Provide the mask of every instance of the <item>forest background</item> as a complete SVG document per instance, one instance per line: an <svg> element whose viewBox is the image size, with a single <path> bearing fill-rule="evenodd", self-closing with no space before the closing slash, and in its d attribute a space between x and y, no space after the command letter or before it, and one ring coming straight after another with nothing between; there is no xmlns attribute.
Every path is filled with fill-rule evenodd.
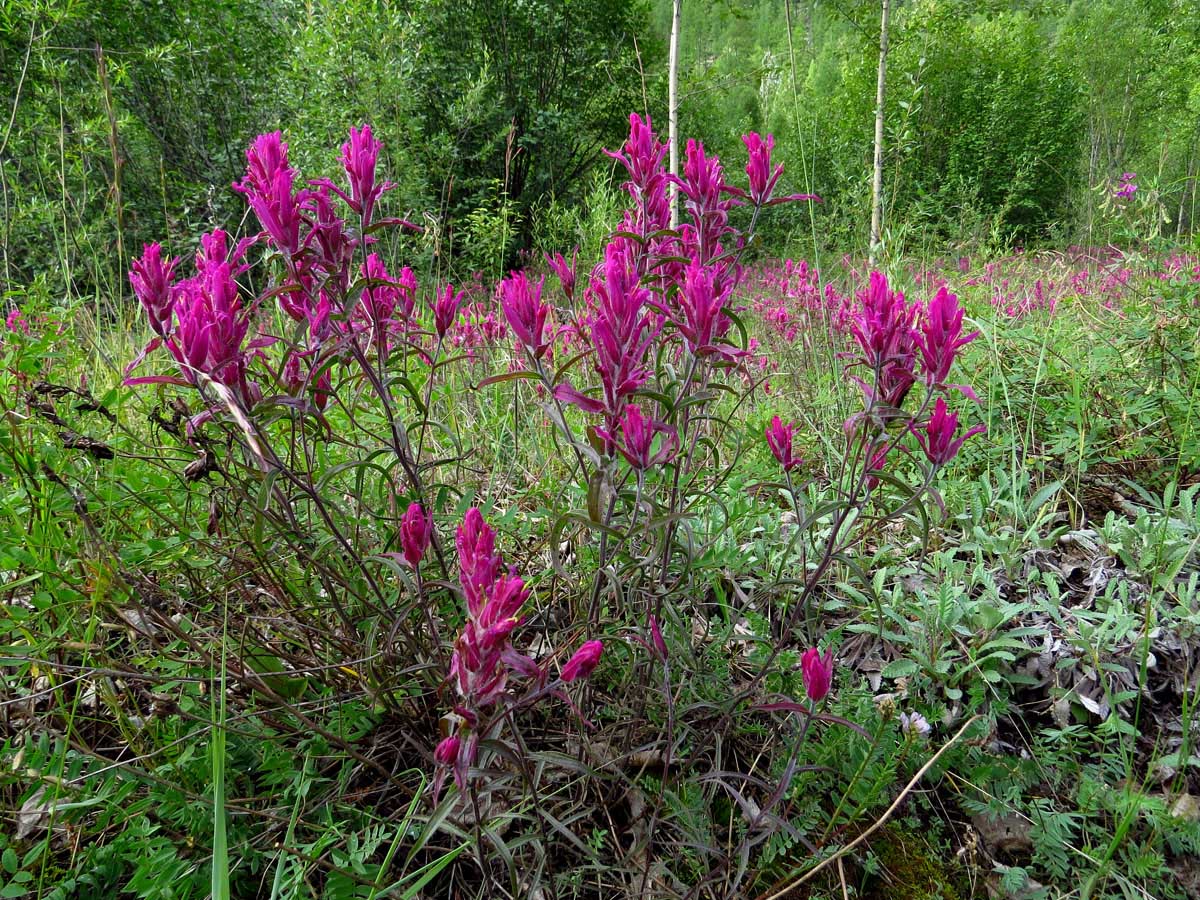
<svg viewBox="0 0 1200 900"><path fill-rule="evenodd" d="M383 166L399 184L399 201L427 226L419 250L438 259L439 269L498 277L538 250L599 249L620 199L614 163L600 152L623 141L630 110L647 111L666 132L667 54L671 1L588 0L388 3L369 0L346 2L18 2L0 10L0 75L8 109L0 144L0 278L16 303L23 291L64 302L75 296L126 297L128 261L148 239L183 241L243 211L232 184L244 165L243 150L254 134L282 126L303 171L330 175L336 161L326 153L355 122L371 121L386 146ZM884 139L884 243L893 257L923 249L997 252L1018 246L1092 246L1157 238L1179 241L1195 231L1200 150L1200 5L1194 0L916 0L893 4ZM680 128L735 170L745 164L742 133L774 132L791 190L817 193L825 202L810 209L797 204L763 224L763 243L781 256L863 248L868 238L879 4L862 0L684 0L680 41ZM1137 203L1114 208L1111 195L1125 172L1138 175Z"/></svg>

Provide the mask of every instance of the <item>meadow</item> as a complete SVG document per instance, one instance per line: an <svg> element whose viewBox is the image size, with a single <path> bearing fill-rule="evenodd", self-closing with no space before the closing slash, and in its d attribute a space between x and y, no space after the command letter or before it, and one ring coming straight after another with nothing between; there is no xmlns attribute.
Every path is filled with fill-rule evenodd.
<svg viewBox="0 0 1200 900"><path fill-rule="evenodd" d="M689 143L678 180L650 120L634 114L626 143L610 149L625 198L592 251L548 254L503 277L453 283L419 246L424 230L395 211L369 124L344 137L334 179L307 179L278 132L261 134L245 152L244 217L175 245L146 244L128 269L137 306L11 307L0 349L0 574L3 580L3 806L12 811L0 841L1 897L873 897L1190 897L1200 892L1200 768L1195 717L1200 583L1196 422L1200 258L1185 249L1077 248L939 257L773 259L755 228L815 198L783 193L770 139L747 133L744 173Z"/></svg>

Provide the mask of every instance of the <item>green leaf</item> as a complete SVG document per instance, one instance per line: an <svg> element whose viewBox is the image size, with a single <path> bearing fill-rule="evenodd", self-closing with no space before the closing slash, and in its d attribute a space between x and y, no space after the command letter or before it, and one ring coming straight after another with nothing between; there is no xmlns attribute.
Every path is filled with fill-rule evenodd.
<svg viewBox="0 0 1200 900"><path fill-rule="evenodd" d="M916 674L921 670L915 661L907 659L899 659L893 661L883 668L881 674L883 678L893 678L908 677Z"/></svg>

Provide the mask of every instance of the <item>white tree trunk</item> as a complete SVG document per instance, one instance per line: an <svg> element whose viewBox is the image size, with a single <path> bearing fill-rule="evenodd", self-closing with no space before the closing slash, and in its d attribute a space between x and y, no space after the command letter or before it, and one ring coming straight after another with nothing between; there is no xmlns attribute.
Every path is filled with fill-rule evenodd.
<svg viewBox="0 0 1200 900"><path fill-rule="evenodd" d="M886 63L888 46L889 0L882 0L882 10L875 118L874 158L872 188L872 204L869 258L873 266L881 236L882 222L882 183L883 161L884 113L886 75Z"/></svg>
<svg viewBox="0 0 1200 900"><path fill-rule="evenodd" d="M672 176L678 176L679 172L678 100L678 50L682 0L673 0L673 10L669 49L669 96L668 125L669 167ZM671 228L677 228L679 219L679 207L677 187L672 183L670 190Z"/></svg>

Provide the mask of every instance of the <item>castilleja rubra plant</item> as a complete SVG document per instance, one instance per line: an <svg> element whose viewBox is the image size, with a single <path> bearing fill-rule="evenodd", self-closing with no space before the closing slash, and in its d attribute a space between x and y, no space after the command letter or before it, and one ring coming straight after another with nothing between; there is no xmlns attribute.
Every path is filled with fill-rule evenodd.
<svg viewBox="0 0 1200 900"><path fill-rule="evenodd" d="M521 612L529 593L524 581L513 572L504 572L502 559L495 549L496 534L476 507L469 509L457 531L456 544L459 560L459 580L467 610L466 622L455 642L448 677L459 699L448 722L453 723L453 732L441 740L434 752L438 764L451 768L460 791L466 789L469 769L477 762L480 739L493 735L501 720L496 709L514 704L518 699L510 689L510 679L527 681L526 702L556 690L543 666L513 648L512 635L521 622ZM560 682L572 682L590 675L600 660L604 646L598 639L585 642L560 671ZM440 790L441 769L433 792Z"/></svg>
<svg viewBox="0 0 1200 900"><path fill-rule="evenodd" d="M977 335L948 287L914 303L878 272L841 294L804 263L776 266L784 302L754 299L747 261L757 225L776 205L817 198L788 192L771 135L746 134L745 180L700 141L687 141L680 175L666 172L667 150L647 117L632 115L627 140L609 153L629 201L597 258L546 254L542 271L512 271L497 284L437 277L449 259L426 265L391 257L391 230L411 227L387 211L400 195L378 170L383 147L369 125L351 129L331 180L303 179L280 132L260 135L246 151L246 171L235 186L251 212L250 236L236 242L218 228L202 238L193 266L148 243L128 274L151 333L134 366L164 365L127 382L176 384L202 400L179 433L204 454L198 477L213 471L209 533L241 533L243 516L217 516L224 490L241 485L235 509L291 538L284 553L316 586L303 637L347 662L318 669L364 690L372 707L421 725L413 757L431 770L435 798L452 779L460 799L446 803L456 825L490 829L487 797L526 789L535 810L550 760L578 752L589 773L613 768L583 711L611 727L618 692L653 672L662 680L638 702L659 705L664 730L634 737L655 745L659 798L646 803L651 823L671 815L664 798L705 790L672 755L690 743L697 705L677 703L703 634L692 627L717 602L762 604L771 627L734 696L704 727L727 731L748 706L807 717L783 767L757 772L744 783L746 853L780 823L809 723L834 721L833 649L804 651L795 680L775 663L814 641L799 619L837 559L846 559L863 533L932 493L934 481L982 426L958 425L973 392L952 382L959 354ZM751 429L737 417L766 381L777 342L801 341L819 323L830 331L856 399L842 434L808 435L812 414L767 414ZM710 567L732 558L736 519L727 488L753 453L782 475L738 490L743 506L791 499L794 531L770 553L779 573L750 586ZM552 540L523 528L530 507L516 480L532 458L545 485ZM507 566L479 503L508 509L520 535ZM247 603L274 602L284 580L248 579ZM765 684L801 684L805 695L761 704ZM845 443L840 469L825 471L816 446ZM272 648L274 620L265 615L252 640ZM751 803L748 797L767 776L779 781ZM747 325L756 313L768 326L752 337ZM507 447L489 461L487 442ZM254 555L233 553L235 567Z"/></svg>

